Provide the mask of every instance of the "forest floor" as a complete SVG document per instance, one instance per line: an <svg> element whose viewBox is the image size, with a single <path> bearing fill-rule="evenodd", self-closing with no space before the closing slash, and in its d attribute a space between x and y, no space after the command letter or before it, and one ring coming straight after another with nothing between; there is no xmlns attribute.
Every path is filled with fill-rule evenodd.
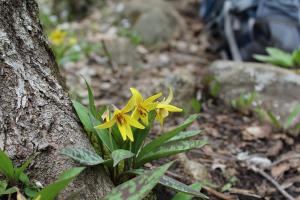
<svg viewBox="0 0 300 200"><path fill-rule="evenodd" d="M132 62L138 62L138 67L134 67L125 59L125 65L118 64L114 65L109 64L109 60L95 52L86 59L73 63L66 64L62 69L63 74L72 93L82 98L83 102L87 100L87 92L81 76L84 76L93 88L97 105L113 104L120 105L120 99L125 101L130 95L129 88L133 86L148 94L159 90L167 81L173 83L175 79L175 95L180 93L189 94L188 98L194 98L201 102L202 106L199 120L192 125L191 129L202 129L200 137L209 141L208 145L201 149L194 150L184 155L172 158L177 160L173 167L169 170L169 175L188 184L199 181L204 185L203 192L213 199L286 199L272 183L264 175L265 173L272 178L273 182L279 183L291 195L300 199L300 161L299 157L300 147L300 140L281 131L277 131L268 124L261 124L252 113L244 114L227 105L220 99L210 97L201 81L209 64L219 57L206 50L210 44L200 20L194 15L187 15L181 12L182 17L185 21L186 27L184 35L171 40L162 48L152 50L142 45L134 46L132 51L136 52L134 56L126 54L131 58L137 55L137 59ZM115 16L103 16L95 13L81 21L70 24L77 31L94 30L85 35L86 39L96 43L108 40L114 40L120 36L111 37L111 33L116 32L113 22ZM171 127L184 120L184 115L177 114L167 119L165 127ZM186 97L177 98L175 102L184 107L188 107ZM94 29L95 24L101 28L108 27L105 32L100 32ZM195 83L185 83L186 79L191 79ZM128 53L131 47L125 48L124 54ZM191 92L185 90L192 84ZM182 72L190 72L184 78ZM153 163L154 166L166 160ZM190 108L190 113L196 112ZM154 130L153 135L158 134ZM168 199L167 196L160 199ZM158 126L154 129L159 130ZM109 46L109 42L105 45ZM175 73L175 77L171 75Z"/></svg>

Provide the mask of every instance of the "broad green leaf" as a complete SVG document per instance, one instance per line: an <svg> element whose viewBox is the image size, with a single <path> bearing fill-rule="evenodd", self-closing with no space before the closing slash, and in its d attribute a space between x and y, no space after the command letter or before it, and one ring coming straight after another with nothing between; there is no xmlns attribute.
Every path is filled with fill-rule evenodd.
<svg viewBox="0 0 300 200"><path fill-rule="evenodd" d="M114 139L106 129L98 129L94 128L94 131L95 129L97 135L102 142L109 151L111 152L116 149L117 149L117 145ZM100 121L95 118L96 117L90 116L93 127L94 127L100 124Z"/></svg>
<svg viewBox="0 0 300 200"><path fill-rule="evenodd" d="M192 195L196 197L204 198L208 198L203 194L199 192L200 190L200 188L196 190L187 185L172 178L167 176L162 176L159 181L159 185L160 183L161 185L169 188L178 192L182 192L183 193ZM143 174L148 170L140 169L142 168L138 169L137 169L126 172L128 173L137 175L141 175Z"/></svg>
<svg viewBox="0 0 300 200"><path fill-rule="evenodd" d="M122 149L117 149L119 150L114 150L111 155L111 156L113 160L113 167L114 167L121 161L135 156L135 154L134 154L130 151Z"/></svg>
<svg viewBox="0 0 300 200"><path fill-rule="evenodd" d="M192 137L197 135L201 133L201 130L193 130L189 131L184 131L180 132L180 133L169 140L166 142L172 142L182 140L186 140L191 138Z"/></svg>
<svg viewBox="0 0 300 200"><path fill-rule="evenodd" d="M104 162L104 161L100 156L93 152L89 150L81 148L77 148L65 148L61 150L60 154L65 155L80 163L81 164L89 166L98 165Z"/></svg>
<svg viewBox="0 0 300 200"><path fill-rule="evenodd" d="M29 185L30 183L29 177L23 172L19 175L18 180L21 180L19 181L25 185Z"/></svg>
<svg viewBox="0 0 300 200"><path fill-rule="evenodd" d="M17 187L13 187L9 188L3 192L2 191L2 195L7 195L15 193L19 190L18 189Z"/></svg>
<svg viewBox="0 0 300 200"><path fill-rule="evenodd" d="M219 81L215 80L213 80L209 85L209 90L210 94L214 97L217 97L220 92L221 88L221 85Z"/></svg>
<svg viewBox="0 0 300 200"><path fill-rule="evenodd" d="M57 181L47 186L39 192L36 195L34 199L35 200L54 200L55 198L68 184L86 168L82 167L76 167L78 168L73 168L65 171L59 178Z"/></svg>
<svg viewBox="0 0 300 200"><path fill-rule="evenodd" d="M299 105L295 107L288 117L284 125L285 130L286 129L292 126L293 123L296 118L300 112L300 107Z"/></svg>
<svg viewBox="0 0 300 200"><path fill-rule="evenodd" d="M118 186L112 190L109 194L105 196L103 200L142 200L155 186L170 166L173 163L169 163L160 167L147 172Z"/></svg>
<svg viewBox="0 0 300 200"><path fill-rule="evenodd" d="M1 180L0 183L0 197L1 195L6 189L8 184L7 181L3 180Z"/></svg>
<svg viewBox="0 0 300 200"><path fill-rule="evenodd" d="M192 122L196 120L199 115L198 114L195 114L191 115L180 125L174 129L168 132L163 134L152 141L145 146L141 151L138 156L138 159L142 157L147 153L157 148L170 139L186 128L190 125L192 124Z"/></svg>
<svg viewBox="0 0 300 200"><path fill-rule="evenodd" d="M13 180L14 180L14 167L12 162L8 156L7 157L6 153L1 150L0 151L0 172L2 172L8 179Z"/></svg>
<svg viewBox="0 0 300 200"><path fill-rule="evenodd" d="M77 114L86 131L88 132L92 132L94 131L94 127L90 120L90 115L93 115L89 112L88 108L87 108L80 103L74 100L72 102Z"/></svg>
<svg viewBox="0 0 300 200"><path fill-rule="evenodd" d="M256 54L252 57L258 61L260 61L265 63L269 63L273 64L275 62L277 61L273 58L273 57L265 55L260 55Z"/></svg>
<svg viewBox="0 0 300 200"><path fill-rule="evenodd" d="M195 195L183 193L181 192L177 193L172 199L173 200L192 200L192 199ZM189 186L185 186L188 187L190 189L192 189L196 191L200 191L202 186L201 183L195 183ZM206 197L206 196L202 194L202 196L200 198L208 199L208 197Z"/></svg>
<svg viewBox="0 0 300 200"><path fill-rule="evenodd" d="M297 49L292 53L293 61L295 64L299 66L300 64L300 48Z"/></svg>
<svg viewBox="0 0 300 200"><path fill-rule="evenodd" d="M36 196L38 191L37 190L37 189L31 187L26 187L24 190L24 194L25 192L26 196L33 198Z"/></svg>
<svg viewBox="0 0 300 200"><path fill-rule="evenodd" d="M92 90L90 86L87 82L86 79L85 81L88 91L89 105L89 109L93 116L95 117L97 116L95 103L94 102L94 96Z"/></svg>
<svg viewBox="0 0 300 200"><path fill-rule="evenodd" d="M199 113L201 110L202 105L200 101L194 98L194 99L191 100L191 105L193 109L196 113Z"/></svg>
<svg viewBox="0 0 300 200"><path fill-rule="evenodd" d="M180 141L170 142L163 145L147 153L142 157L139 158L136 163L136 166L139 167L148 162L173 155L187 151L195 148L199 148L207 144L207 141L199 140L194 140L190 141Z"/></svg>
<svg viewBox="0 0 300 200"><path fill-rule="evenodd" d="M136 154L138 153L141 147L145 141L145 140L148 135L150 130L153 125L154 120L156 115L155 111L151 111L150 113L149 111L149 115L148 117L149 121L149 125L143 129L134 129L133 131L134 139L135 139L133 143L132 144L132 152Z"/></svg>

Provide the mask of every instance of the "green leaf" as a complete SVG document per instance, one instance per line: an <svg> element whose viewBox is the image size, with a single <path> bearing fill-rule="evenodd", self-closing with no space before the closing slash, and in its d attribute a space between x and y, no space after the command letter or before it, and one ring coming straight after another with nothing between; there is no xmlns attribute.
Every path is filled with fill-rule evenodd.
<svg viewBox="0 0 300 200"><path fill-rule="evenodd" d="M267 114L269 118L269 120L276 128L280 129L281 127L281 125L279 121L275 115L270 111L267 111Z"/></svg>
<svg viewBox="0 0 300 200"><path fill-rule="evenodd" d="M32 162L34 159L38 154L39 153L35 153L29 157L21 166L21 167L16 168L15 171L15 179L18 179L16 180L20 179L20 175L24 173L24 172ZM25 182L26 176L25 178L23 174L23 177L22 177ZM27 183L27 180L26 181Z"/></svg>
<svg viewBox="0 0 300 200"><path fill-rule="evenodd" d="M167 141L168 142L172 142L182 140L186 140L191 138L192 137L197 135L201 133L201 130L193 130L189 131L183 131L181 132L177 135Z"/></svg>
<svg viewBox="0 0 300 200"><path fill-rule="evenodd" d="M95 107L94 96L92 90L90 86L87 82L86 79L85 81L88 91L89 105L89 109L93 116L96 117L97 117L96 106Z"/></svg>
<svg viewBox="0 0 300 200"><path fill-rule="evenodd" d="M192 195L196 197L204 198L208 198L203 194L198 191L200 191L200 187L198 190L197 188L193 189L192 187L188 186L187 185L172 178L167 176L162 176L159 181L159 185L160 184L173 190L183 193ZM141 169L136 169L134 170L128 171L128 173L131 173L136 175L140 175L144 174L147 170Z"/></svg>
<svg viewBox="0 0 300 200"><path fill-rule="evenodd" d="M181 192L179 193L178 193L171 199L174 200L192 200L192 199L195 195L183 193ZM195 183L189 186L186 186L187 188L192 189L196 191L200 191L202 186L201 183ZM200 193L202 196L199 197L202 198L207 199L209 198L204 195Z"/></svg>
<svg viewBox="0 0 300 200"><path fill-rule="evenodd" d="M142 157L139 158L136 163L136 166L139 167L148 162L173 155L187 151L195 148L199 148L207 144L207 141L199 140L195 140L191 141L180 141L170 142L163 145L147 153Z"/></svg>
<svg viewBox="0 0 300 200"><path fill-rule="evenodd" d="M90 120L90 115L93 115L89 112L88 108L87 108L80 103L74 100L72 102L77 114L80 119L80 120L84 127L87 132L92 132L94 131L94 127Z"/></svg>
<svg viewBox="0 0 300 200"><path fill-rule="evenodd" d="M77 176L86 168L83 167L79 167L75 168L72 168L68 170L67 170L61 175L57 181L47 186L39 192L36 195L34 200L36 200L40 198L42 200L54 200L57 195Z"/></svg>
<svg viewBox="0 0 300 200"><path fill-rule="evenodd" d="M14 167L12 162L8 156L7 157L6 153L1 150L0 151L0 172L2 172L8 179L13 180L14 180L15 176L14 178Z"/></svg>
<svg viewBox="0 0 300 200"><path fill-rule="evenodd" d="M298 115L300 112L300 107L299 105L295 107L288 117L284 124L284 128L286 129L292 126L293 123L295 119Z"/></svg>
<svg viewBox="0 0 300 200"><path fill-rule="evenodd" d="M3 180L1 180L0 183L0 195L5 191L8 185L7 181Z"/></svg>
<svg viewBox="0 0 300 200"><path fill-rule="evenodd" d="M113 160L113 167L114 167L121 161L135 156L135 154L134 154L130 151L122 149L117 149L119 150L114 150L111 155L111 156Z"/></svg>
<svg viewBox="0 0 300 200"><path fill-rule="evenodd" d="M286 67L293 67L294 63L293 64L293 59L292 55L289 54L279 49L275 48L268 47L267 49L266 47L266 50L270 56L274 58L275 60L276 58L276 62L279 62L281 66Z"/></svg>
<svg viewBox="0 0 300 200"><path fill-rule="evenodd" d="M133 143L132 144L132 152L136 154L138 153L145 140L148 135L150 130L153 125L154 120L156 115L155 111L151 111L148 116L149 122L148 126L145 127L145 129L134 129L133 131L134 139L135 139Z"/></svg>
<svg viewBox="0 0 300 200"><path fill-rule="evenodd" d="M7 195L15 193L19 190L18 189L17 187L12 187L8 189L3 192L2 191L2 195Z"/></svg>
<svg viewBox="0 0 300 200"><path fill-rule="evenodd" d="M297 49L292 53L293 61L295 64L299 66L300 64L300 48Z"/></svg>
<svg viewBox="0 0 300 200"><path fill-rule="evenodd" d="M194 98L194 99L191 100L191 105L193 109L196 113L199 113L201 110L202 105L200 101Z"/></svg>
<svg viewBox="0 0 300 200"><path fill-rule="evenodd" d="M213 80L209 85L209 90L210 94L214 97L217 97L220 92L221 88L221 85L219 81L215 80Z"/></svg>
<svg viewBox="0 0 300 200"><path fill-rule="evenodd" d="M105 196L103 200L141 200L153 189L160 179L171 165L173 163L169 163L150 171L148 171L142 175L141 175L122 184L113 189L112 190L109 194Z"/></svg>
<svg viewBox="0 0 300 200"><path fill-rule="evenodd" d="M94 131L95 129L97 135L102 142L105 146L111 152L116 149L117 149L117 145L114 139L114 138L109 135L110 133L105 129L96 129L94 128ZM95 118L96 117L90 116L93 127L97 126L98 125L100 124L100 121Z"/></svg>
<svg viewBox="0 0 300 200"><path fill-rule="evenodd" d="M81 164L85 165L90 166L98 165L104 162L104 161L100 156L93 152L86 149L75 147L77 148L65 148L61 150L60 154L65 155L80 163Z"/></svg>
<svg viewBox="0 0 300 200"><path fill-rule="evenodd" d="M23 172L19 175L18 180L21 180L19 181L25 185L29 185L30 183L29 177Z"/></svg>
<svg viewBox="0 0 300 200"><path fill-rule="evenodd" d="M147 153L157 148L162 145L162 144L176 135L180 132L182 131L190 125L192 124L192 122L196 120L199 115L198 114L195 114L191 115L185 120L183 124L180 125L174 129L168 132L163 134L149 143L143 148L138 156L138 159L142 157Z"/></svg>
<svg viewBox="0 0 300 200"><path fill-rule="evenodd" d="M36 196L38 191L37 190L37 189L29 187L26 187L24 190L24 194L25 192L26 196L33 198Z"/></svg>

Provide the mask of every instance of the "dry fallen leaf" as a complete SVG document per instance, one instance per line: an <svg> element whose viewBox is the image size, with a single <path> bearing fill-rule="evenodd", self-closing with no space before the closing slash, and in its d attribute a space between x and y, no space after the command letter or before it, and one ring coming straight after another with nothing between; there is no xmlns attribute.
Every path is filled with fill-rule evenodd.
<svg viewBox="0 0 300 200"><path fill-rule="evenodd" d="M271 131L271 127L267 125L263 125L265 126L253 126L245 128L246 129L242 132L243 136L243 139L246 140L253 140L267 138L270 136Z"/></svg>
<svg viewBox="0 0 300 200"><path fill-rule="evenodd" d="M283 163L282 163L278 165L272 167L271 172L272 176L276 179L280 178L284 173L290 169L290 164L287 162Z"/></svg>

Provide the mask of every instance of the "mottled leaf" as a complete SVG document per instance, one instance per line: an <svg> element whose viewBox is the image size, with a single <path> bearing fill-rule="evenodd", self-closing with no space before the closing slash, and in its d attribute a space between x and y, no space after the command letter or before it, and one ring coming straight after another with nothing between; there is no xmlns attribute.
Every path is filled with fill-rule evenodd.
<svg viewBox="0 0 300 200"><path fill-rule="evenodd" d="M201 133L201 130L193 130L189 131L184 131L180 132L180 133L169 140L166 142L172 142L182 140L186 140L191 138L192 137L197 135Z"/></svg>
<svg viewBox="0 0 300 200"><path fill-rule="evenodd" d="M173 163L169 163L150 171L148 171L142 175L141 175L122 184L113 189L109 194L104 197L104 200L142 200L153 188L157 184L159 180L164 174L170 166Z"/></svg>
<svg viewBox="0 0 300 200"><path fill-rule="evenodd" d="M198 197L192 194L189 194L180 192L176 194L172 199L173 200L192 200L193 197ZM188 187L188 188L193 190L196 191L200 191L202 186L201 183L195 183L189 186L185 186ZM202 194L203 195L199 198L208 199L208 197Z"/></svg>
<svg viewBox="0 0 300 200"><path fill-rule="evenodd" d="M7 181L3 180L0 180L0 196L6 189L8 184Z"/></svg>
<svg viewBox="0 0 300 200"><path fill-rule="evenodd" d="M187 151L195 148L199 148L207 144L207 141L199 140L195 140L191 141L178 141L167 143L149 152L139 159L137 160L136 167L139 167L148 162L173 155Z"/></svg>
<svg viewBox="0 0 300 200"><path fill-rule="evenodd" d="M103 163L104 161L100 156L93 152L86 149L75 147L77 148L65 148L61 150L60 154L65 155L80 163L81 164L89 166L97 165Z"/></svg>
<svg viewBox="0 0 300 200"><path fill-rule="evenodd" d="M296 118L300 112L300 107L299 105L295 107L288 117L284 125L285 130L286 129L292 126L293 123Z"/></svg>
<svg viewBox="0 0 300 200"><path fill-rule="evenodd" d="M165 142L173 137L186 128L195 120L196 120L199 115L197 114L193 114L195 115L191 115L184 121L185 122L174 129L168 132L163 134L152 141L145 146L141 151L138 156L138 157L142 157L147 153L157 148L163 144Z"/></svg>
<svg viewBox="0 0 300 200"><path fill-rule="evenodd" d="M134 154L130 151L122 149L118 149L118 150L113 151L111 155L114 163L113 162L113 167L115 167L119 162L128 158L130 158L136 155Z"/></svg>

